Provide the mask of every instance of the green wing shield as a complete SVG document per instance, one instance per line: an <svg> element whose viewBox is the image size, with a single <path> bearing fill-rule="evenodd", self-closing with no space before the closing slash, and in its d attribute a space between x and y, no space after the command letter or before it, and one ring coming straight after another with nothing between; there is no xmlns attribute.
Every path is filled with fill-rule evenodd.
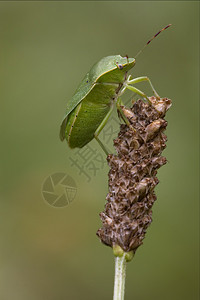
<svg viewBox="0 0 200 300"><path fill-rule="evenodd" d="M90 81L89 80L89 74L88 72L77 89L74 95L68 103L67 102L66 112L61 124L60 129L60 138L62 142L65 138L65 132L67 121L68 116L73 109L80 103L93 88L95 84Z"/></svg>
<svg viewBox="0 0 200 300"><path fill-rule="evenodd" d="M65 117L81 102L92 89L95 83L92 83L89 79L89 73L86 74L86 75L79 86L75 92L75 93L71 99L67 104Z"/></svg>

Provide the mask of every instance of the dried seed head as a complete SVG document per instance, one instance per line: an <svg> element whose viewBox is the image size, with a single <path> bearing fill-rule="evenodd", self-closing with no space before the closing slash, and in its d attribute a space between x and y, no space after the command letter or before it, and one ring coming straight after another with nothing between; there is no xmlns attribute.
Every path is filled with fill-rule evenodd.
<svg viewBox="0 0 200 300"><path fill-rule="evenodd" d="M171 107L171 100L164 98L159 100L152 96L147 104L140 100L136 101L131 109L122 106L122 111L130 123L129 128L126 124L121 125L118 137L114 141L114 145L117 151L117 155L112 154L108 155L107 160L110 167L109 176L109 192L106 198L107 201L104 210L100 215L103 225L98 231L97 234L103 243L111 247L120 246L125 252L134 251L142 244L147 228L152 221L152 213L151 208L156 199L154 188L159 182L156 176L158 168L166 163L166 158L161 156L162 151L166 147L165 143L167 139L163 132L167 126L167 122L163 118L166 112Z"/></svg>

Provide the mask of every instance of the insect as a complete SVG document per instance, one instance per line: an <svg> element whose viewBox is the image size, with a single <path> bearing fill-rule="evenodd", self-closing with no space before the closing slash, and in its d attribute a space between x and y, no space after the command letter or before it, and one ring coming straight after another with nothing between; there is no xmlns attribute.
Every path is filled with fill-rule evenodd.
<svg viewBox="0 0 200 300"><path fill-rule="evenodd" d="M144 81L148 82L154 94L158 99L160 98L153 86L150 80L147 76L138 77L133 79L131 75L128 75L128 71L134 67L135 63L135 58L123 57L119 55L103 57L100 61L96 63L86 75L77 89L74 95L67 104L66 113L60 127L60 138L62 142L65 138L70 148L81 148L91 141L94 137L107 155L108 153L105 147L98 137L101 131L106 124L116 104L118 111L126 123L129 125L121 107L123 104L121 98L124 92L128 89L143 97L148 101L147 95L132 85ZM143 50L159 33L168 28L172 24L169 24L152 37L138 53L137 57Z"/></svg>

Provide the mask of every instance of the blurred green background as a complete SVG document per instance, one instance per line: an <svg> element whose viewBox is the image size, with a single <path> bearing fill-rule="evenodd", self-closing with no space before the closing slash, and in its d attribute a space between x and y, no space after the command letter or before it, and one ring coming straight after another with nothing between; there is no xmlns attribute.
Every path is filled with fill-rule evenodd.
<svg viewBox="0 0 200 300"><path fill-rule="evenodd" d="M138 250L134 259L127 267L126 299L198 300L198 126L199 42L199 2L191 1L155 1L67 2L14 2L0 2L0 66L1 120L3 128L1 138L1 206L0 229L1 233L0 290L0 300L17 300L112 299L114 267L114 261L111 249L101 244L95 235L97 230L101 225L99 214L103 209L107 192L107 165L102 166L97 160L98 171L93 175L93 169L88 167L87 171L91 177L91 181L73 165L71 159L81 159L80 153L69 149L65 143L61 143L58 137L60 123L65 111L66 103L71 97L80 81L93 64L104 56L116 54L134 56L158 30L170 23L174 25L152 42L138 58L132 74L149 76L160 95L172 98L173 104L166 117L169 123L167 128L168 142L164 154L170 162L157 172L160 182L156 189L158 199L153 208L153 222L148 231L143 245ZM63 172L70 175L76 181L77 193L73 202L62 208L54 208L44 201L41 190L44 181L49 175L58 172ZM102 153L94 141L90 145L98 155ZM141 83L140 88L151 95L147 85ZM116 121L114 130L119 130Z"/></svg>

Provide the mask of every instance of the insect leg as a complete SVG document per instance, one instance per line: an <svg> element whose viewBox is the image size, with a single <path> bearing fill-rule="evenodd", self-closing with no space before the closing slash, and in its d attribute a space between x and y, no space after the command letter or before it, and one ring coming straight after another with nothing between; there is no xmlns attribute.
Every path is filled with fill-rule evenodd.
<svg viewBox="0 0 200 300"><path fill-rule="evenodd" d="M146 94L141 91L138 89L132 86L128 85L126 85L126 89L127 88L137 94L141 96L142 97L144 97L149 103L149 100Z"/></svg>
<svg viewBox="0 0 200 300"><path fill-rule="evenodd" d="M113 110L113 104L103 120L99 126L96 130L94 134L94 136L97 141L107 156L109 153L103 144L98 137L98 136L106 124Z"/></svg>
<svg viewBox="0 0 200 300"><path fill-rule="evenodd" d="M110 155L109 154L109 153L101 141L98 137L99 136L95 136L95 138L104 152L105 152L106 156Z"/></svg>
<svg viewBox="0 0 200 300"><path fill-rule="evenodd" d="M144 81L148 81L153 92L157 99L160 99L160 97L153 86L150 80L147 76L143 76L141 77L140 77L130 80L127 81L128 84L133 84Z"/></svg>
<svg viewBox="0 0 200 300"><path fill-rule="evenodd" d="M123 106L123 102L122 102L121 98L118 98L116 103L117 109L121 116L124 121L128 127L130 127L130 123L124 114L122 109L121 106Z"/></svg>

